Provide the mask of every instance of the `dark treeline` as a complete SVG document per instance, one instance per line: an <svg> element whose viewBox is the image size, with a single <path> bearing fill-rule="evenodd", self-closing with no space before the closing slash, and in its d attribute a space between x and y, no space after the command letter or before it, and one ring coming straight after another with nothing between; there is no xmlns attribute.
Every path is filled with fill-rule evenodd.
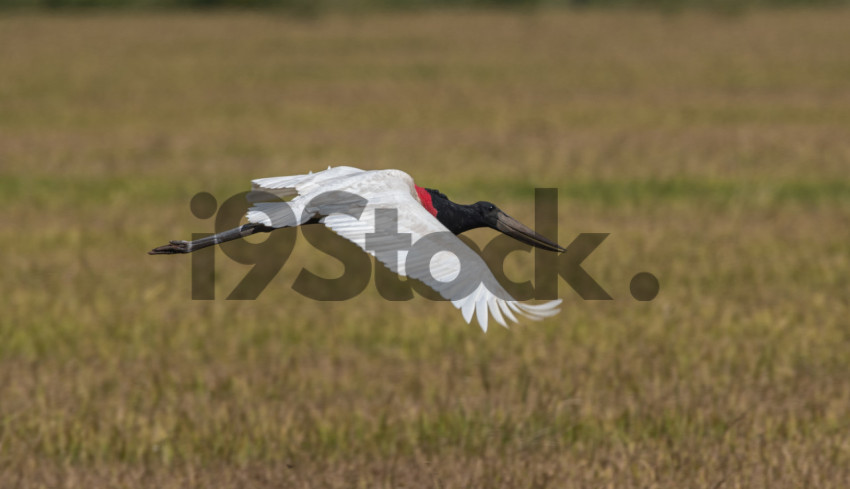
<svg viewBox="0 0 850 489"><path fill-rule="evenodd" d="M305 14L320 14L324 12L343 11L398 10L440 7L495 7L508 8L567 7L579 8L590 7L626 7L670 10L699 9L727 11L763 7L780 7L850 5L850 0L0 0L0 9L38 9L113 8L130 9L243 8L249 9L268 8Z"/></svg>

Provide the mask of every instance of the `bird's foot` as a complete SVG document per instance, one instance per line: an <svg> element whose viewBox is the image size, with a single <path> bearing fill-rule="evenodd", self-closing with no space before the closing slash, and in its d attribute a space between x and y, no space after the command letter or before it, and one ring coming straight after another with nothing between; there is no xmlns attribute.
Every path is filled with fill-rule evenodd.
<svg viewBox="0 0 850 489"><path fill-rule="evenodd" d="M183 240L173 240L167 245L161 246L154 249L147 253L151 255L164 254L172 254L191 253L191 243L187 241Z"/></svg>

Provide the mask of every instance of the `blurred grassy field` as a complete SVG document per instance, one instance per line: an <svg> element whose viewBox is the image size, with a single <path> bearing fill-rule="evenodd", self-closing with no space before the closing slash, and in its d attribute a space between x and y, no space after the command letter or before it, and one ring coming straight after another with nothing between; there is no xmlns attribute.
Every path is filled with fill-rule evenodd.
<svg viewBox="0 0 850 489"><path fill-rule="evenodd" d="M535 487L750 488L845 487L850 480L850 34L850 10L759 12L734 18L692 14L669 16L635 12L439 13L327 17L308 22L249 14L7 16L0 19L0 244L0 487ZM187 203L197 191L210 191L222 201L257 177L294 174L341 164L406 170L422 185L441 189L458 202L492 200L518 219L533 223L533 188L559 187L561 244L583 231L612 233L584 265L616 300L584 302L562 281L563 312L554 320L483 334L446 303L383 301L371 288L351 301L323 303L304 298L289 288L301 267L338 273L302 240L280 274L256 301L191 301L189 257L150 257L144 252L169 240L212 230L212 222L193 218ZM641 303L629 296L629 279L644 269L659 277L662 289L656 301ZM248 269L218 255L217 295L225 298ZM530 277L527 256L511 256L507 269L517 280ZM471 237L484 243L493 232L477 230Z"/></svg>

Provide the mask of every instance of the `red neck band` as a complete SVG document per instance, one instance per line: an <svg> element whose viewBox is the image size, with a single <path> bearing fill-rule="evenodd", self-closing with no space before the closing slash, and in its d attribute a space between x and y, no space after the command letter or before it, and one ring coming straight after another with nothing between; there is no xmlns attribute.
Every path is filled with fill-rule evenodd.
<svg viewBox="0 0 850 489"><path fill-rule="evenodd" d="M430 193L425 189L421 187L414 185L418 196L423 207L430 212L433 216L437 217L437 211L434 207L432 203L432 199Z"/></svg>

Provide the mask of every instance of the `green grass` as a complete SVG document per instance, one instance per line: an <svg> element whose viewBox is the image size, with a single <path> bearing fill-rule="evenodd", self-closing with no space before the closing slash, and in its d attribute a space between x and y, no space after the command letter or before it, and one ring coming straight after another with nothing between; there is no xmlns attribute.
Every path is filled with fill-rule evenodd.
<svg viewBox="0 0 850 489"><path fill-rule="evenodd" d="M250 14L18 15L0 18L0 201L4 212L0 239L0 487L694 487L725 488L844 487L850 477L848 300L850 261L850 89L849 12L840 10L760 12L734 18L689 13L673 16L631 12L440 12L322 17L309 22ZM257 301L223 301L250 268L217 256L216 301L190 301L190 258L145 255L164 241L212 230L212 221L193 218L188 203L195 192L210 191L221 202L258 177L301 173L341 164L406 170L421 185L438 188L459 202L491 200L522 221L533 222L534 188L559 188L559 241L566 245L580 232L611 233L583 265L616 300L584 302L562 281L562 314L548 321L481 333L447 303L383 301L372 287L349 301L321 303L299 295L290 287L302 267L331 276L342 271L300 237L292 256ZM662 284L659 298L642 304L629 297L629 280L640 271L654 272ZM514 280L531 279L530 257L514 253L505 268ZM481 244L494 234L480 229L469 235Z"/></svg>
<svg viewBox="0 0 850 489"><path fill-rule="evenodd" d="M848 4L845 0L453 0L202 0L1 0L0 7L5 9L52 10L66 11L91 9L110 10L219 9L249 9L270 11L274 14L284 13L293 17L310 19L332 14L357 14L386 11L395 12L419 11L438 8L487 9L503 9L522 13L544 8L621 8L640 9L672 13L695 9L727 15L739 15L749 10L760 8L834 7Z"/></svg>

